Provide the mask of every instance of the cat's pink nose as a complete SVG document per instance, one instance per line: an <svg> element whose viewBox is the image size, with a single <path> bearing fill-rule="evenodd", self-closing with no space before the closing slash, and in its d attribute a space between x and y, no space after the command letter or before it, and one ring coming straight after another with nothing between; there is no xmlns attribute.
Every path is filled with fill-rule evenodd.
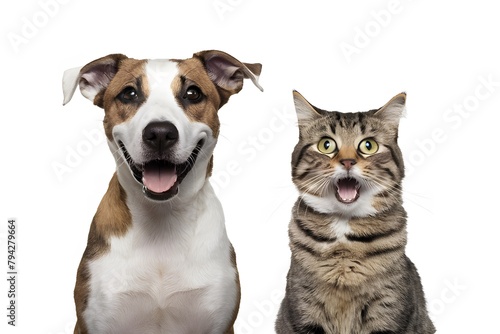
<svg viewBox="0 0 500 334"><path fill-rule="evenodd" d="M340 162L348 171L350 169L356 164L356 160L352 159L344 159L340 160Z"/></svg>

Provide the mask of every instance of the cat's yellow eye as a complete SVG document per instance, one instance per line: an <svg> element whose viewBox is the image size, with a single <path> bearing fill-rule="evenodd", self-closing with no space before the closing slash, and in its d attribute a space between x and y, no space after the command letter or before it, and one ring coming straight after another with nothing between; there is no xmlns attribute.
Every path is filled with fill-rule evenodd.
<svg viewBox="0 0 500 334"><path fill-rule="evenodd" d="M337 145L335 141L331 138L325 137L320 140L317 146L318 149L321 153L326 154L330 154L334 153L337 149Z"/></svg>
<svg viewBox="0 0 500 334"><path fill-rule="evenodd" d="M358 150L363 154L370 155L374 154L378 151L379 147L377 142L374 139L370 138L369 139L365 139L359 143Z"/></svg>

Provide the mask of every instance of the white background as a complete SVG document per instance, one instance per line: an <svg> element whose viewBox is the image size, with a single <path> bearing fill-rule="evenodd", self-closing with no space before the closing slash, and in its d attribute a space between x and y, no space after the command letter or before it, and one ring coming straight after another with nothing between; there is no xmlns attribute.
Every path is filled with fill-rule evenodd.
<svg viewBox="0 0 500 334"><path fill-rule="evenodd" d="M114 169L114 162L100 132L103 112L77 93L68 106L62 107L61 76L65 69L81 65L110 53L122 53L135 58L186 58L203 49L222 49L244 62L261 62L263 94L247 80L244 89L220 110L221 136L215 153L214 186L224 207L228 234L236 249L243 292L236 333L273 333L273 324L284 290L289 261L287 226L296 194L290 179L290 156L298 137L291 92L295 88L319 108L352 112L380 107L399 91L408 92L407 115L400 123L400 143L409 172L404 184L409 236L407 252L421 273L431 315L440 333L498 333L499 263L498 175L500 86L499 11L490 1L432 1L428 0L316 1L213 0L199 1L128 1L27 0L9 2L0 13L2 32L2 97L1 145L0 268L6 274L6 227L8 218L18 219L18 327L7 326L7 282L0 283L0 333L70 334L75 320L73 292L76 270L86 243L89 225ZM68 167L58 174L53 166Z"/></svg>

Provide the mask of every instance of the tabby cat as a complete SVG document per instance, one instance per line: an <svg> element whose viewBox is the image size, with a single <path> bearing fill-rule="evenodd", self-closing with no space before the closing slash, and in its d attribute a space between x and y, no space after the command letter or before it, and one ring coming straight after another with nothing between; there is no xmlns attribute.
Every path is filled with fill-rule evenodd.
<svg viewBox="0 0 500 334"><path fill-rule="evenodd" d="M287 278L286 294L282 302L275 327L278 334L306 333L317 334L401 334L405 333L420 334L435 333L435 329L427 313L424 296L419 276L414 265L404 253L407 240L406 213L402 205L402 181L404 174L403 158L397 143L399 121L405 106L406 93L397 95L381 108L364 112L350 113L330 112L316 108L307 102L298 92L293 92L299 127L299 141L292 155L292 177L300 195L294 206L289 227L290 248L292 252L291 265Z"/></svg>

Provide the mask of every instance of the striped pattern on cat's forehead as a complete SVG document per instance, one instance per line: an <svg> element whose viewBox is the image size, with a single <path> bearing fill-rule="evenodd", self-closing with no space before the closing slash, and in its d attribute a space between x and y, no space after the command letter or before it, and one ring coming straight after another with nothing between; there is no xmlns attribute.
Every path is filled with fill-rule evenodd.
<svg viewBox="0 0 500 334"><path fill-rule="evenodd" d="M330 129L334 135L338 132L338 128L342 129L346 129L351 132L355 129L359 128L361 134L366 134L368 129L370 133L376 131L375 125L373 120L371 120L371 115L377 110L372 110L367 112L345 113L340 112L336 111L329 113L328 117L331 121Z"/></svg>
<svg viewBox="0 0 500 334"><path fill-rule="evenodd" d="M351 144L367 137L377 136L382 141L390 142L397 137L397 129L394 137L393 131L387 131L389 130L379 118L373 115L378 110L372 110L365 112L350 112L326 111L315 108L318 113L323 116L308 124L310 126L304 126L300 129L302 137L314 140L322 136L331 135L336 139L341 139L338 144L351 142Z"/></svg>

